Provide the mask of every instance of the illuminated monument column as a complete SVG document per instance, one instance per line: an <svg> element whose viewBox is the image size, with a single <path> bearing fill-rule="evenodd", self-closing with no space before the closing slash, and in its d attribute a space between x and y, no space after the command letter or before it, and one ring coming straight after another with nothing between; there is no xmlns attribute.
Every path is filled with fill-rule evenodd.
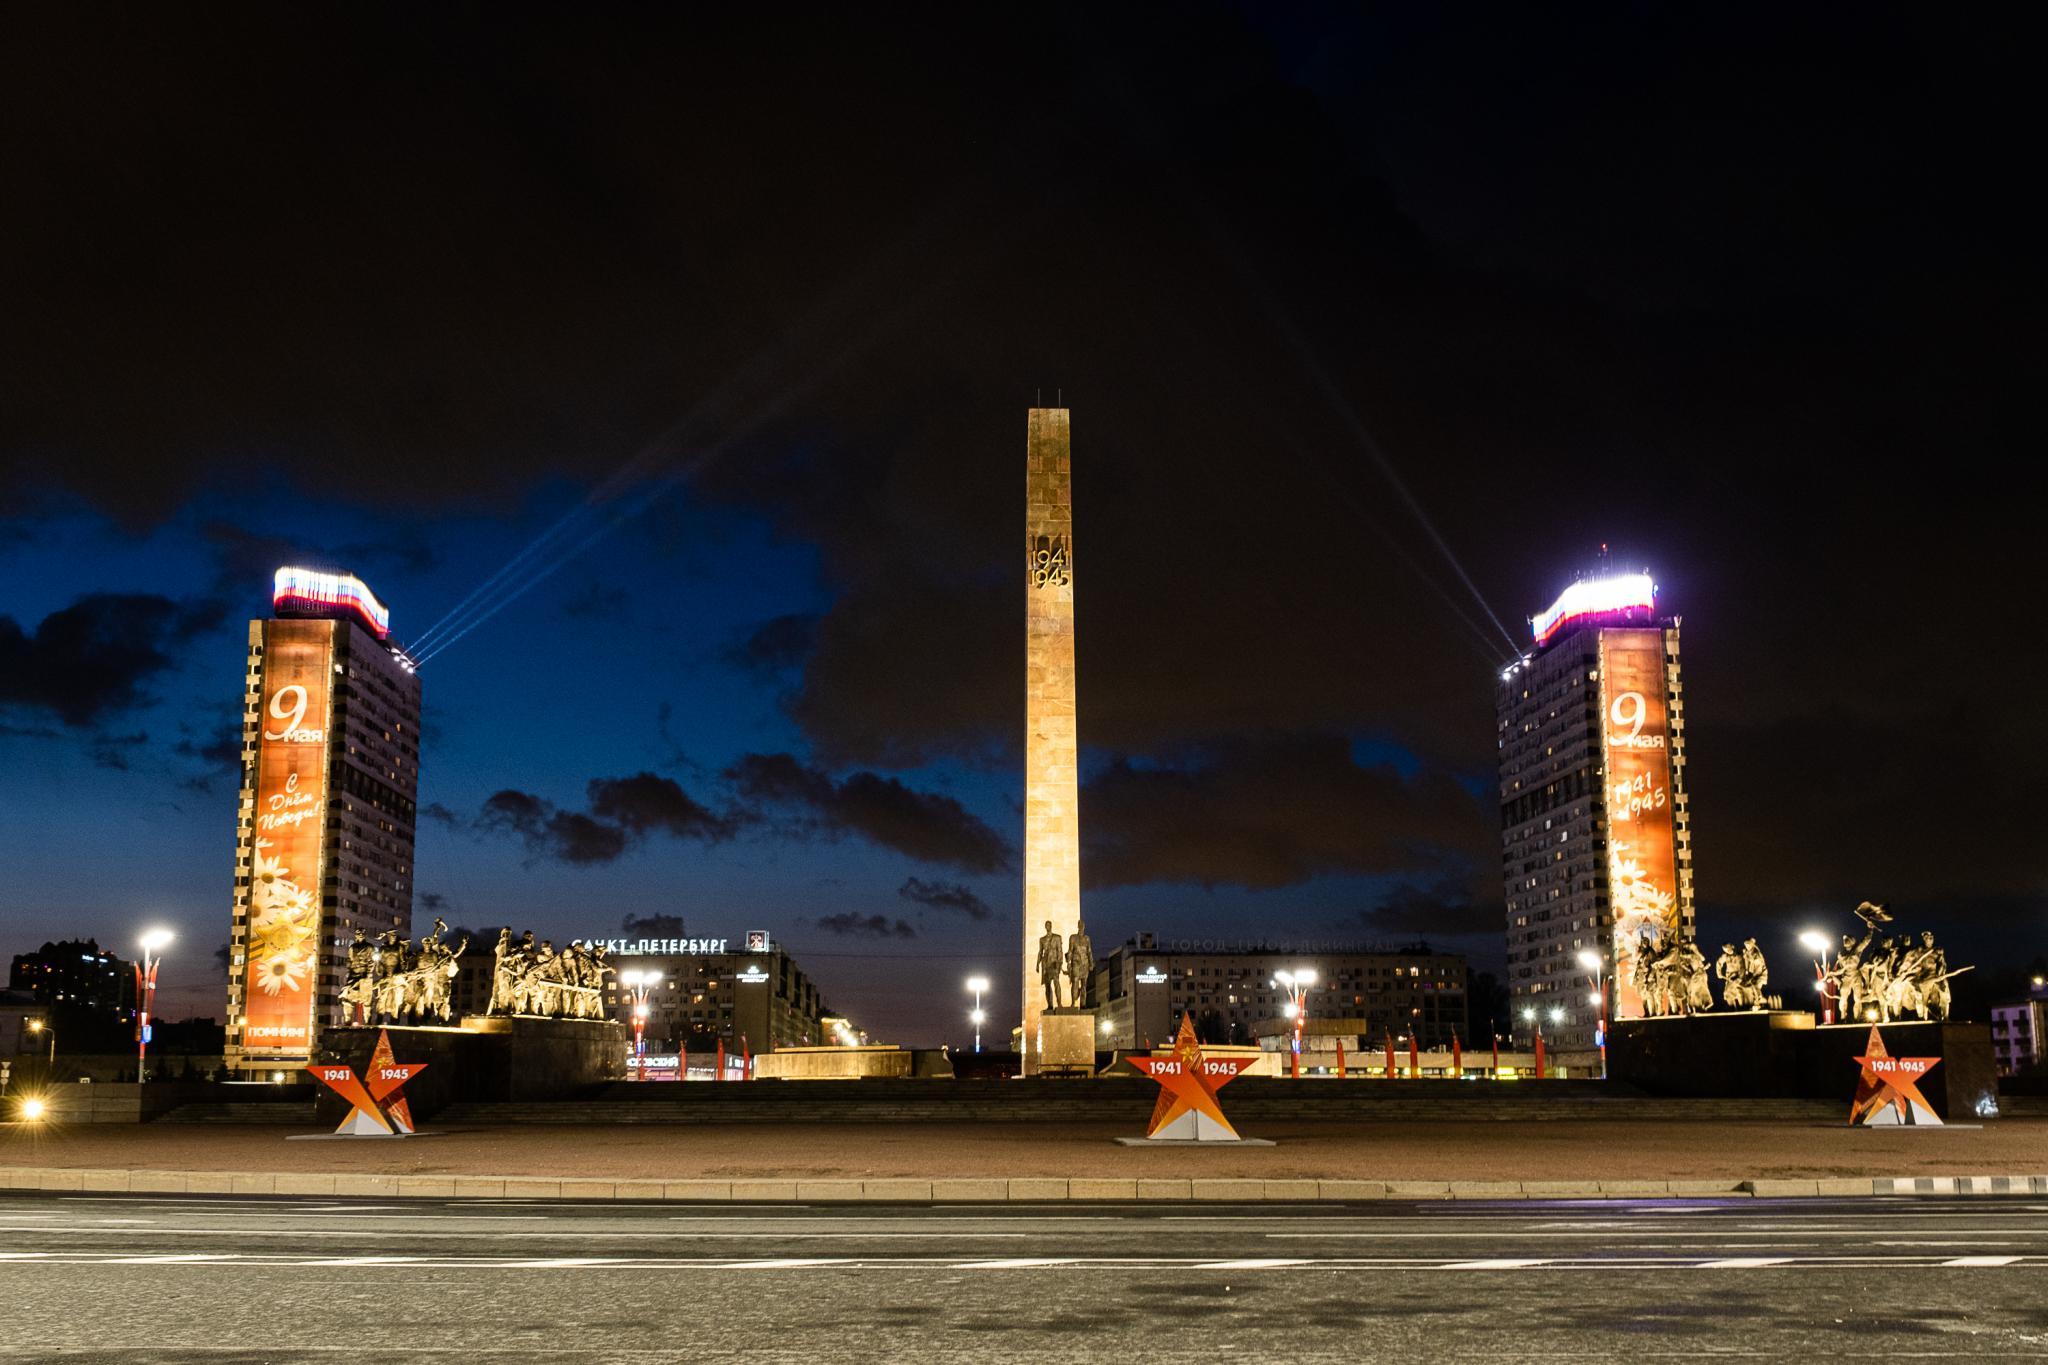
<svg viewBox="0 0 2048 1365"><path fill-rule="evenodd" d="M1063 944L1080 928L1080 904L1074 595L1072 572L1072 518L1069 410L1034 408L1029 411L1026 478L1027 610L1024 885L1022 1048L1025 1074L1036 1073L1044 1000L1037 955L1048 920Z"/></svg>

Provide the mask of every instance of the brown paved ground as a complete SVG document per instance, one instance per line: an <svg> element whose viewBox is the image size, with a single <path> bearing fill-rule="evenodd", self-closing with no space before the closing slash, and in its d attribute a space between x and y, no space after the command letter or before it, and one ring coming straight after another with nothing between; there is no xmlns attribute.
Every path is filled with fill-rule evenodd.
<svg viewBox="0 0 2048 1365"><path fill-rule="evenodd" d="M32 1134L18 1125L0 1126L0 1166L340 1173L520 1175L617 1179L768 1178L1224 1177L1445 1180L1713 1179L2048 1174L2048 1119L2005 1119L1977 1128L1887 1131L1793 1122L1456 1122L1263 1125L1254 1135L1278 1140L1277 1147L1222 1150L1123 1148L1112 1139L1130 1134L1122 1125L940 1124L531 1126L449 1129L430 1139L388 1143L288 1141L277 1127L75 1126Z"/></svg>

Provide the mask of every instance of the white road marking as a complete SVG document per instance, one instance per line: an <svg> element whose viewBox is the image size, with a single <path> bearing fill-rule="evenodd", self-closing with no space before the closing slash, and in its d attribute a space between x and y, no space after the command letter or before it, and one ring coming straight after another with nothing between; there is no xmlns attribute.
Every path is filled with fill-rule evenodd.
<svg viewBox="0 0 2048 1365"><path fill-rule="evenodd" d="M1029 1268L1078 1264L1081 1258L1017 1258L1005 1260L956 1262L952 1268L989 1270Z"/></svg>
<svg viewBox="0 0 2048 1365"><path fill-rule="evenodd" d="M1549 1260L1537 1259L1486 1259L1480 1260L1447 1263L1440 1268L1452 1270L1487 1270L1520 1269L1543 1266L1550 1264Z"/></svg>
<svg viewBox="0 0 2048 1365"><path fill-rule="evenodd" d="M1312 1264L1309 1260L1266 1258L1213 1261L1196 1264L1191 1269L1204 1270L1266 1269L1304 1266Z"/></svg>
<svg viewBox="0 0 2048 1365"><path fill-rule="evenodd" d="M728 1269L764 1269L797 1268L843 1265L851 1263L847 1258L781 1258L755 1261L718 1263L709 1268Z"/></svg>
<svg viewBox="0 0 2048 1365"><path fill-rule="evenodd" d="M183 1254L149 1255L112 1258L99 1261L100 1264L180 1264L227 1261L237 1259L233 1254L190 1253Z"/></svg>
<svg viewBox="0 0 2048 1365"><path fill-rule="evenodd" d="M429 1258L414 1256L361 1256L363 1257L329 1258L303 1261L298 1264L318 1266L346 1266L410 1264L418 1262Z"/></svg>
<svg viewBox="0 0 2048 1365"><path fill-rule="evenodd" d="M1791 1258L1778 1258L1746 1257L1704 1261L1699 1263L1699 1268L1756 1268L1780 1266L1793 1263Z"/></svg>
<svg viewBox="0 0 2048 1365"><path fill-rule="evenodd" d="M1946 1267L1997 1267L2010 1265L2022 1260L2020 1256L1966 1256L1950 1259L1940 1263Z"/></svg>
<svg viewBox="0 0 2048 1365"><path fill-rule="evenodd" d="M563 1257L542 1259L511 1261L497 1263L512 1268L567 1268L619 1264L631 1258L581 1257Z"/></svg>

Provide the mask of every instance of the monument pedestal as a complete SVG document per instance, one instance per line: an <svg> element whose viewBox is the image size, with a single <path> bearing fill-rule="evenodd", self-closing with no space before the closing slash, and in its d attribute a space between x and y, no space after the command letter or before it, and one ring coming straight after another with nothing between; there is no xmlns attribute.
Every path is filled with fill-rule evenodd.
<svg viewBox="0 0 2048 1365"><path fill-rule="evenodd" d="M569 1098L595 1084L624 1078L624 1060L630 1036L624 1025L609 1019L560 1019L531 1017L471 1016L456 1026L367 1025L334 1027L321 1030L315 1061L366 1066L381 1031L388 1032L397 1061L425 1063L427 1069L408 1085L407 1097L413 1109L426 1116L454 1102L546 1100ZM323 1095L321 1112L339 1121L344 1106Z"/></svg>
<svg viewBox="0 0 2048 1365"><path fill-rule="evenodd" d="M1085 1008L1068 1007L1044 1010L1040 1016L1036 1040L1028 1040L1024 1060L1024 1074L1052 1076L1093 1076L1095 1068L1097 1028L1094 1010Z"/></svg>
<svg viewBox="0 0 2048 1365"><path fill-rule="evenodd" d="M1749 1098L1842 1098L1845 1113L1856 1087L1856 1057L1864 1051L1870 1028L1868 1021L1818 1027L1810 1012L1782 1011L1718 1011L1693 1015L1620 1021L1612 1026L1608 1054L1609 1077L1655 1095ZM1906 1021L1881 1025L1884 1042L1892 1054L1941 1058L1941 1064L1921 1087L1936 1111L1951 1123L1997 1116L1996 1068L1987 1024Z"/></svg>

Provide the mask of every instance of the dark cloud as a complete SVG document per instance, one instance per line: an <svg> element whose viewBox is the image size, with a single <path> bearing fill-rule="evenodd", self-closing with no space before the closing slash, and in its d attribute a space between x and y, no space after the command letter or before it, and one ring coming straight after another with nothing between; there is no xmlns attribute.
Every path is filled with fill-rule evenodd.
<svg viewBox="0 0 2048 1365"><path fill-rule="evenodd" d="M892 920L880 914L863 916L853 912L845 912L822 917L814 921L817 928L834 935L906 940L916 938L916 929L901 919Z"/></svg>
<svg viewBox="0 0 2048 1365"><path fill-rule="evenodd" d="M932 907L957 912L974 921L984 921L990 919L993 912L986 902L969 888L957 883L928 882L916 877L909 877L897 892L901 898Z"/></svg>
<svg viewBox="0 0 2048 1365"><path fill-rule="evenodd" d="M123 772L131 770L131 753L149 742L148 732L134 732L127 734L98 733L92 736L87 746L87 753L96 766Z"/></svg>
<svg viewBox="0 0 2048 1365"><path fill-rule="evenodd" d="M463 817L439 801L426 803L419 808L419 814L422 818L436 822L451 828L460 828L464 823Z"/></svg>
<svg viewBox="0 0 2048 1365"><path fill-rule="evenodd" d="M421 892L419 899L419 904L421 909L430 913L439 914L449 908L447 899L444 894L436 892Z"/></svg>
<svg viewBox="0 0 2048 1365"><path fill-rule="evenodd" d="M243 727L239 719L230 718L217 721L209 731L202 732L186 722L179 722L180 737L173 746L173 751L181 756L200 760L216 775L239 775L242 764Z"/></svg>
<svg viewBox="0 0 2048 1365"><path fill-rule="evenodd" d="M1503 931L1503 913L1497 889L1497 878L1488 873L1459 878L1447 878L1428 884L1402 884L1383 896L1377 905L1359 915L1362 924L1380 934L1404 937L1481 935L1496 936Z"/></svg>
<svg viewBox="0 0 2048 1365"><path fill-rule="evenodd" d="M621 932L628 937L663 938L679 938L685 936L685 923L682 916L663 913L645 915L626 915L621 923Z"/></svg>
<svg viewBox="0 0 2048 1365"><path fill-rule="evenodd" d="M151 594L91 594L45 617L32 634L24 631L12 617L0 616L0 706L51 713L68 726L86 728L111 714L149 704L148 682L177 665L175 651L182 636L218 624L218 609Z"/></svg>
<svg viewBox="0 0 2048 1365"><path fill-rule="evenodd" d="M784 614L764 622L727 653L728 661L748 672L761 676L774 676L799 667L813 650L818 619L815 614Z"/></svg>
<svg viewBox="0 0 2048 1365"><path fill-rule="evenodd" d="M1330 874L1435 874L1494 855L1492 822L1472 795L1447 777L1425 773L1406 779L1391 765L1360 765L1342 736L1285 736L1221 742L1174 764L1142 764L1120 759L1085 781L1081 795L1085 882L1095 888L1163 882L1264 889L1287 886Z"/></svg>
<svg viewBox="0 0 2048 1365"><path fill-rule="evenodd" d="M587 790L591 814L638 836L657 831L683 838L714 840L728 837L732 831L732 821L714 814L687 795L675 780L645 772L628 777L592 779Z"/></svg>
<svg viewBox="0 0 2048 1365"><path fill-rule="evenodd" d="M517 834L534 855L580 866L613 862L634 844L652 833L665 833L677 838L713 841L729 837L734 827L730 820L707 811L671 780L645 772L625 778L595 778L587 785L588 812L561 809L537 795L510 789L498 791L486 801L475 824L485 831Z"/></svg>
<svg viewBox="0 0 2048 1365"><path fill-rule="evenodd" d="M549 803L531 794L508 789L499 791L485 801L478 823L482 829L515 832L534 855L580 866L612 862L624 853L629 842L626 831L616 826L604 824L583 813L556 809Z"/></svg>
<svg viewBox="0 0 2048 1365"><path fill-rule="evenodd" d="M1005 871L1011 864L1011 848L993 829L952 797L914 790L896 779L859 771L837 781L820 769L806 766L790 754L749 754L725 771L741 807L786 836L857 837L924 862L950 866L974 873Z"/></svg>

